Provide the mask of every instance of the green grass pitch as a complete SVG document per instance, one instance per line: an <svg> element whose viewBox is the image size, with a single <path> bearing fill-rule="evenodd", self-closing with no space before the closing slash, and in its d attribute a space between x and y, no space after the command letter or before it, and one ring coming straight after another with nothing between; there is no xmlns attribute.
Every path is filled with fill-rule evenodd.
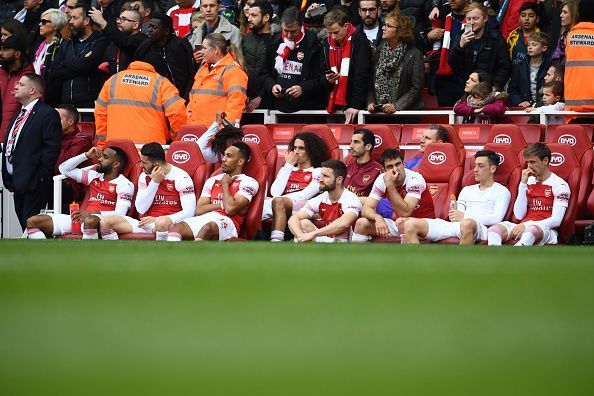
<svg viewBox="0 0 594 396"><path fill-rule="evenodd" d="M412 247L388 244L354 245L310 245L255 243L191 243L43 241L0 240L0 395L469 395L594 395L594 249L585 247L502 248L439 246Z"/></svg>

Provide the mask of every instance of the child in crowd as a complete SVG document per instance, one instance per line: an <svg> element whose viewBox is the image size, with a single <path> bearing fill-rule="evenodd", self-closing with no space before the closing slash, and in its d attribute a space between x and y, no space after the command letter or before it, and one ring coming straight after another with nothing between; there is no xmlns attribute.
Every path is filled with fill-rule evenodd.
<svg viewBox="0 0 594 396"><path fill-rule="evenodd" d="M538 93L541 87L544 83L544 79L550 66L546 56L549 41L549 37L546 33L540 32L532 33L528 38L528 44L527 48L528 58L519 63L512 66L512 75L508 90L511 105L525 108L533 106L538 100Z"/></svg>
<svg viewBox="0 0 594 396"><path fill-rule="evenodd" d="M543 87L543 94L542 99L543 105L539 107L530 107L526 108L527 112L545 113L548 111L562 111L565 109L565 105L562 101L564 89L563 83L556 81L547 82ZM565 116L561 115L547 115L547 124L565 124Z"/></svg>
<svg viewBox="0 0 594 396"><path fill-rule="evenodd" d="M455 113L464 117L463 123L481 123L485 124L500 123L508 122L502 116L506 110L505 103L508 95L504 92L494 92L491 83L484 81L479 83L471 90L470 94L462 98L454 107Z"/></svg>

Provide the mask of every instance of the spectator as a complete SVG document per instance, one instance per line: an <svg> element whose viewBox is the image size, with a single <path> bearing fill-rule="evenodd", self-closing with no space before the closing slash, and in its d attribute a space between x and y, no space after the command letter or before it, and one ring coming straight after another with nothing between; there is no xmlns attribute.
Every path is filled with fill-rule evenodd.
<svg viewBox="0 0 594 396"><path fill-rule="evenodd" d="M271 31L271 21L273 14L272 7L268 1L259 0L252 5L249 9L249 13L248 20L250 32L244 38L242 42L244 58L248 77L248 81L247 94L249 102L246 109L248 113L260 107L266 108L270 108L270 103L261 103L265 95L264 89L261 80L266 68L266 54L272 51L272 43L278 35L273 35Z"/></svg>
<svg viewBox="0 0 594 396"><path fill-rule="evenodd" d="M316 36L311 32L303 28L300 12L296 7L289 7L283 13L281 17L282 35L272 45L272 51L267 53L267 66L263 82L266 95L271 100L273 109L285 112L293 112L308 109L318 109L322 106L320 93L323 88L322 75L320 68L320 63L322 48Z"/></svg>
<svg viewBox="0 0 594 396"><path fill-rule="evenodd" d="M201 45L205 37L209 34L214 33L218 33L222 35L233 44L236 48L241 49L241 34L238 28L233 25L226 19L219 16L219 12L221 8L220 0L201 0L200 4L200 8L205 19L203 23L198 28L194 29L191 45L195 49L197 45ZM203 60L201 51L196 51L194 54L194 60L199 66Z"/></svg>
<svg viewBox="0 0 594 396"><path fill-rule="evenodd" d="M122 7L122 0L96 0L97 4L100 9L92 8L93 11L98 11L102 14L103 18L109 25L116 26L117 20L121 13Z"/></svg>
<svg viewBox="0 0 594 396"><path fill-rule="evenodd" d="M353 26L357 26L363 23L359 12L360 2L359 0L349 0L351 1L344 0L340 0L334 8L339 8L346 12L348 16L350 22Z"/></svg>
<svg viewBox="0 0 594 396"><path fill-rule="evenodd" d="M97 25L105 37L111 41L106 50L105 55L105 60L107 58L108 74L111 75L127 68L134 58L134 55L140 44L146 40L147 36L140 32L142 25L142 17L136 10L124 10L114 23L107 21L99 10L93 9L90 13L91 18Z"/></svg>
<svg viewBox="0 0 594 396"><path fill-rule="evenodd" d="M532 34L528 38L528 58L521 61L516 65L512 66L512 76L508 91L510 98L511 105L526 108L531 106L538 102L538 93L544 83L544 79L549 67L549 63L547 59L547 51L549 44L549 38L547 34L542 32L537 32Z"/></svg>
<svg viewBox="0 0 594 396"><path fill-rule="evenodd" d="M441 41L440 47L440 57L438 67L436 71L435 88L438 104L440 106L449 107L453 106L460 97L459 88L459 84L456 78L452 78L454 73L449 62L449 55L451 46L459 37L462 31L462 25L465 21L465 15L464 10L467 4L466 0L449 0L449 6L451 9L451 13L446 15L443 32L439 28L431 30L427 35L429 42Z"/></svg>
<svg viewBox="0 0 594 396"><path fill-rule="evenodd" d="M492 75L492 83L496 90L501 91L509 79L511 71L511 63L508 46L498 30L491 28L487 23L487 10L481 3L472 3L464 10L469 28L457 38L452 46L449 57L449 63L459 84L459 95L462 94L465 81L473 70L482 70Z"/></svg>
<svg viewBox="0 0 594 396"><path fill-rule="evenodd" d="M62 28L68 24L68 16L57 9L49 9L41 15L40 24L40 34L44 39L35 50L33 65L35 69L35 73L42 76L46 75L49 68L62 41L62 37L61 32ZM48 103L47 97L48 92L46 92L46 97L45 102ZM52 88L46 87L48 90ZM45 79L47 83L47 78L43 78Z"/></svg>
<svg viewBox="0 0 594 396"><path fill-rule="evenodd" d="M292 1L293 5L299 7L302 21L304 26L318 37L320 41L326 38L327 34L323 27L323 19L326 13L332 9L336 2L333 0L300 0L296 1Z"/></svg>
<svg viewBox="0 0 594 396"><path fill-rule="evenodd" d="M413 19L413 29L416 37L430 28L431 26L428 19L428 15L432 7L432 0L399 0L398 5L400 12L404 15Z"/></svg>
<svg viewBox="0 0 594 396"><path fill-rule="evenodd" d="M26 51L23 43L15 36L9 36L2 44L0 51L0 86L2 110L2 121L0 125L0 135L1 141L4 141L10 123L21 107L21 104L14 95L15 89L21 77L27 74L34 73L33 65L30 64L26 56Z"/></svg>
<svg viewBox="0 0 594 396"><path fill-rule="evenodd" d="M549 67L546 74L544 78L544 83L549 83L555 81L562 82L563 84L564 80L565 66L561 63L552 63Z"/></svg>
<svg viewBox="0 0 594 396"><path fill-rule="evenodd" d="M131 5L132 9L139 12L142 18L143 25L151 19L154 14L158 13L158 9L157 6L153 0L132 0ZM140 29L144 32L146 29Z"/></svg>
<svg viewBox="0 0 594 396"><path fill-rule="evenodd" d="M401 110L420 109L424 106L421 97L424 83L424 74L423 57L421 53L413 44L414 39L412 26L410 18L405 16L398 12L392 12L385 19L383 27L383 40L373 61L374 76L368 94L368 112L376 112L393 113Z"/></svg>
<svg viewBox="0 0 594 396"><path fill-rule="evenodd" d="M507 39L507 42L510 48L510 55L512 62L512 67L521 63L527 58L527 51L528 37L533 33L541 31L536 25L539 21L538 7L537 3L527 2L521 6L519 13L520 26L512 31Z"/></svg>
<svg viewBox="0 0 594 396"><path fill-rule="evenodd" d="M330 113L334 113L338 109L344 110L346 125L357 121L356 117L359 110L365 109L368 88L370 83L371 65L370 61L371 55L371 48L365 35L358 33L354 26L348 22L348 17L345 12L340 9L333 9L324 16L324 24L329 34L328 38L324 42L324 57L327 63L325 79L331 89L326 110Z"/></svg>
<svg viewBox="0 0 594 396"><path fill-rule="evenodd" d="M183 98L187 98L192 82L192 77L195 71L192 59L192 48L187 40L178 37L173 34L173 23L171 17L164 15L156 14L148 23L147 35L149 39L144 41L138 48L135 55L135 60L139 60L150 64L155 68L156 72L165 77L176 87L179 93Z"/></svg>
<svg viewBox="0 0 594 396"><path fill-rule="evenodd" d="M494 91L492 86L488 81L483 81L473 86L470 90L468 95L464 95L466 99L458 102L454 108L456 115L464 116L463 123L479 123L490 124L505 123L509 122L506 118L502 118L506 110L505 103L508 97L506 93Z"/></svg>
<svg viewBox="0 0 594 396"><path fill-rule="evenodd" d="M562 111L565 109L565 105L562 101L563 97L564 86L562 82L553 81L548 83L545 83L542 89L542 105L537 107L530 107L526 108L526 112L546 113L550 111ZM547 125L554 124L565 124L565 116L553 115L547 115Z"/></svg>
<svg viewBox="0 0 594 396"><path fill-rule="evenodd" d="M381 21L384 22L388 16L392 11L399 11L398 0L380 0L381 7L380 18Z"/></svg>
<svg viewBox="0 0 594 396"><path fill-rule="evenodd" d="M195 34L194 35L194 30L201 25L204 21L205 20L203 15L200 9L196 9L191 15L191 20L190 18L191 26L191 30L189 34L184 37L184 39L188 40L189 42L193 41Z"/></svg>
<svg viewBox="0 0 594 396"><path fill-rule="evenodd" d="M357 28L360 33L364 33L370 42L373 52L378 47L381 41L383 29L382 28L383 24L379 19L379 14L380 4L379 0L360 0L358 11L362 22Z"/></svg>
<svg viewBox="0 0 594 396"><path fill-rule="evenodd" d="M57 109L60 116L62 135L60 152L54 170L54 175L60 175L59 165L71 158L88 151L92 146L92 139L88 134L82 133L78 127L78 123L80 119L79 112L72 105L60 105ZM66 178L62 184L62 203L63 201L62 213L67 213L67 209L70 202L76 201L80 202L84 199L85 189L83 185L70 178ZM53 197L50 197L50 202L53 202Z"/></svg>
<svg viewBox="0 0 594 396"><path fill-rule="evenodd" d="M551 61L565 63L565 54L568 34L579 21L578 4L578 0L566 0L562 2L561 13L561 32L556 46L551 55Z"/></svg>
<svg viewBox="0 0 594 396"><path fill-rule="evenodd" d="M48 5L46 0L24 0L22 9L15 15L15 19L23 23L28 35L28 44L33 44L36 40L39 34L39 21L42 13L46 10L50 8Z"/></svg>
<svg viewBox="0 0 594 396"><path fill-rule="evenodd" d="M96 131L99 147L103 149L107 140L122 138L129 139L136 143L156 142L162 144L166 144L175 139L177 133L186 122L186 110L183 99L179 95L178 91L169 80L158 74L152 65L140 61L136 61L131 63L128 69L113 76L105 83L97 99L95 107L95 117Z"/></svg>
<svg viewBox="0 0 594 396"><path fill-rule="evenodd" d="M70 24L72 32L72 38L64 41L58 50L51 68L49 78L58 80L62 85L62 103L71 104L78 108L92 108L105 78L104 73L97 69L103 58L106 47L110 42L98 32L93 31L90 18L88 14L90 10L86 5L77 5L70 13Z"/></svg>
<svg viewBox="0 0 594 396"><path fill-rule="evenodd" d="M20 0L8 0L0 2L0 26L6 21L14 18L17 13L21 8L24 2Z"/></svg>
<svg viewBox="0 0 594 396"><path fill-rule="evenodd" d="M176 5L167 10L167 15L171 17L173 21L174 32L179 37L183 38L191 32L191 14L200 7L200 0L175 0Z"/></svg>
<svg viewBox="0 0 594 396"><path fill-rule="evenodd" d="M344 182L345 187L359 197L367 197L371 191L372 185L375 180L383 171L382 165L371 159L371 154L375 145L375 136L369 129L361 128L354 131L349 148L350 150L350 156L345 161L347 168L347 175Z"/></svg>
<svg viewBox="0 0 594 396"><path fill-rule="evenodd" d="M239 1L239 29L242 37L244 37L252 30L248 25L249 11L251 7L255 4L256 0L250 0L248 1L244 0ZM272 8L272 5L269 6Z"/></svg>
<svg viewBox="0 0 594 396"><path fill-rule="evenodd" d="M228 44L228 40L221 34L211 33L203 40L202 57L204 62L195 77L188 105L188 123L208 126L215 121L217 113L225 112L228 119L238 124L246 106L248 78L243 68L243 58L234 44Z"/></svg>
<svg viewBox="0 0 594 396"><path fill-rule="evenodd" d="M14 19L8 19L2 24L1 31L1 41L3 41L8 37L15 35L25 47L27 43L27 32L24 25L20 22ZM27 55L29 52L27 47L27 49Z"/></svg>

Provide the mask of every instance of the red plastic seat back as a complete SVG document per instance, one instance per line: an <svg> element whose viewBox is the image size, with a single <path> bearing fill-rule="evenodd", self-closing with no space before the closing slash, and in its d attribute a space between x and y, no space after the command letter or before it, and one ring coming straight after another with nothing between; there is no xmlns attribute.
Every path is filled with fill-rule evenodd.
<svg viewBox="0 0 594 396"><path fill-rule="evenodd" d="M172 142L166 154L166 158L167 162L177 167L182 169L188 173L192 179L194 185L196 198L199 198L205 182L209 176L210 166L204 159L197 144L192 141L177 141Z"/></svg>
<svg viewBox="0 0 594 396"><path fill-rule="evenodd" d="M402 126L401 138L399 142L401 146L415 145L415 146L420 144L420 140L424 132L429 124L406 124ZM456 149L460 163L463 165L465 160L465 149L456 129L451 125L440 124L448 130L448 135L449 141ZM411 153L410 155L406 155L407 159L416 154L416 153L409 150L405 154Z"/></svg>
<svg viewBox="0 0 594 396"><path fill-rule="evenodd" d="M178 132L176 139L178 141L186 141L197 142L200 137L206 132L207 128L203 125L183 125Z"/></svg>
<svg viewBox="0 0 594 396"><path fill-rule="evenodd" d="M274 140L277 145L288 145L291 140L295 134L300 132L304 124L267 124L266 126L269 130Z"/></svg>
<svg viewBox="0 0 594 396"><path fill-rule="evenodd" d="M458 124L454 125L462 142L468 145L484 145L487 141L490 129L491 129L492 125L488 124Z"/></svg>
<svg viewBox="0 0 594 396"><path fill-rule="evenodd" d="M267 182L269 187L272 183L275 176L276 164L278 156L278 150L270 132L265 125L257 124L252 125L245 125L242 127L244 132L244 142L253 143L257 145L265 160L268 166Z"/></svg>
<svg viewBox="0 0 594 396"><path fill-rule="evenodd" d="M261 228L262 211L268 174L268 166L257 144L250 142L245 142L250 146L251 152L251 159L244 168L243 173L253 178L258 182L259 188L257 194L253 197L242 228L239 233L239 237L251 240Z"/></svg>
<svg viewBox="0 0 594 396"><path fill-rule="evenodd" d="M89 137L89 140L92 141L94 140L96 131L94 122L78 122L78 127L83 134Z"/></svg>
<svg viewBox="0 0 594 396"><path fill-rule="evenodd" d="M137 185L140 174L143 172L140 159L139 152L135 145L131 140L125 139L113 139L106 142L106 147L114 146L123 150L127 156L127 164L122 173L125 177L133 183L135 187L135 191L132 206L128 214L129 216L134 217L137 215L135 208L134 202L138 188Z"/></svg>
<svg viewBox="0 0 594 396"><path fill-rule="evenodd" d="M325 126L329 128L334 136L339 145L349 145L351 141L351 138L355 128L355 126L351 124L309 124L304 126L304 128L313 127L315 128L319 126Z"/></svg>
<svg viewBox="0 0 594 396"><path fill-rule="evenodd" d="M322 124L312 124L310 125L304 125L300 132L310 132L315 134L319 136L325 143L327 147L328 151L328 155L329 159L339 159L341 158L339 146L337 141L333 134L331 129L327 126Z"/></svg>
<svg viewBox="0 0 594 396"><path fill-rule="evenodd" d="M417 171L422 174L425 179L428 188L433 198L436 218L440 218L447 219L449 208L449 203L451 194L457 195L460 190L463 173L463 169L458 156L458 150L450 143L435 143L428 146L423 155L421 162Z"/></svg>
<svg viewBox="0 0 594 396"><path fill-rule="evenodd" d="M354 130L363 128L367 129L374 133L375 137L375 145L373 150L371 154L371 158L381 164L381 155L384 150L391 148L399 149L399 143L393 133L392 129L386 125L378 124L368 124L359 126Z"/></svg>
<svg viewBox="0 0 594 396"><path fill-rule="evenodd" d="M522 153L527 144L527 143L521 130L518 125L510 124L498 124L491 127L487 141L487 143L506 144L511 145L521 164L522 162Z"/></svg>

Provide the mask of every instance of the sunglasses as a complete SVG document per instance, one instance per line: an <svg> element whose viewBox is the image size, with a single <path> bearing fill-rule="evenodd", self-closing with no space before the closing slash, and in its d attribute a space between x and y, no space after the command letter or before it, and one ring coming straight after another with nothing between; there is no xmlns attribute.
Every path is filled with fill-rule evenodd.
<svg viewBox="0 0 594 396"><path fill-rule="evenodd" d="M40 23L43 25L46 25L48 23L52 23L52 21L50 20L44 19L40 19Z"/></svg>

